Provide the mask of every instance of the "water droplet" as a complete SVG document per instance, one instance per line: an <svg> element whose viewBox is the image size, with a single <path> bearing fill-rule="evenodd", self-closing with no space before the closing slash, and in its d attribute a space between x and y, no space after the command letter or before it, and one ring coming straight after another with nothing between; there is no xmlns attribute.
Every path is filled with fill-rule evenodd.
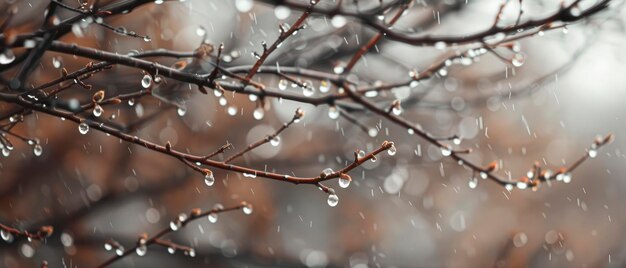
<svg viewBox="0 0 626 268"><path fill-rule="evenodd" d="M144 36L143 40L146 42L150 42L151 40L152 39L148 36Z"/></svg>
<svg viewBox="0 0 626 268"><path fill-rule="evenodd" d="M329 168L325 168L322 172L325 176L329 176L330 175L334 172L333 169Z"/></svg>
<svg viewBox="0 0 626 268"><path fill-rule="evenodd" d="M310 82L305 82L303 88L302 86L303 94L304 96L309 97L315 94L315 90L312 86Z"/></svg>
<svg viewBox="0 0 626 268"><path fill-rule="evenodd" d="M104 242L104 247L106 251L109 251L113 249L113 247L110 243L106 242L105 244Z"/></svg>
<svg viewBox="0 0 626 268"><path fill-rule="evenodd" d="M237 113L237 108L233 106L231 106L227 108L227 113L231 116L235 116Z"/></svg>
<svg viewBox="0 0 626 268"><path fill-rule="evenodd" d="M336 74L342 74L344 71L344 66L342 64L338 64L334 66L333 71Z"/></svg>
<svg viewBox="0 0 626 268"><path fill-rule="evenodd" d="M168 247L168 253L173 254L175 253L176 249L172 247Z"/></svg>
<svg viewBox="0 0 626 268"><path fill-rule="evenodd" d="M210 186L214 185L215 181L215 180L214 176L212 172L209 172L205 175L204 180L205 184L210 187Z"/></svg>
<svg viewBox="0 0 626 268"><path fill-rule="evenodd" d="M273 137L270 141L270 144L273 146L278 146L280 143L280 137L278 136Z"/></svg>
<svg viewBox="0 0 626 268"><path fill-rule="evenodd" d="M145 74L141 81L141 84L143 88L147 88L151 86L152 82L152 76L149 75L149 74Z"/></svg>
<svg viewBox="0 0 626 268"><path fill-rule="evenodd" d="M145 245L141 245L136 248L136 253L138 256L142 256L146 255L147 251L147 246Z"/></svg>
<svg viewBox="0 0 626 268"><path fill-rule="evenodd" d="M350 177L340 177L338 181L339 186L342 188L348 188L351 182L351 181Z"/></svg>
<svg viewBox="0 0 626 268"><path fill-rule="evenodd" d="M196 35L201 36L199 37L204 37L206 35L206 31L204 27L200 26L196 29Z"/></svg>
<svg viewBox="0 0 626 268"><path fill-rule="evenodd" d="M62 58L58 57L53 57L52 60L52 64L55 69L58 69L62 67L63 61L62 63Z"/></svg>
<svg viewBox="0 0 626 268"><path fill-rule="evenodd" d="M337 206L339 199L337 195L335 194L330 194L328 197L327 202L329 206L333 207Z"/></svg>
<svg viewBox="0 0 626 268"><path fill-rule="evenodd" d="M470 178L470 179L468 183L469 188L471 189L475 189L477 187L478 183L478 182L477 178L474 177Z"/></svg>
<svg viewBox="0 0 626 268"><path fill-rule="evenodd" d="M392 108L393 115L394 114L395 115L400 115L402 113L402 109L399 105Z"/></svg>
<svg viewBox="0 0 626 268"><path fill-rule="evenodd" d="M3 51L5 52L0 53L0 64L4 65L12 63L15 59L16 58L14 54L11 49L7 49Z"/></svg>
<svg viewBox="0 0 626 268"><path fill-rule="evenodd" d="M528 186L528 184L524 182L517 182L516 186L517 186L518 189L526 189Z"/></svg>
<svg viewBox="0 0 626 268"><path fill-rule="evenodd" d="M244 177L251 178L256 178L257 174L256 176L256 173L245 173L244 171L243 175Z"/></svg>
<svg viewBox="0 0 626 268"><path fill-rule="evenodd" d="M7 242L12 242L13 240L13 234L3 229L1 230L0 231L0 235L3 240Z"/></svg>
<svg viewBox="0 0 626 268"><path fill-rule="evenodd" d="M510 192L511 191L513 190L513 185L511 184L506 184L505 187L506 190Z"/></svg>
<svg viewBox="0 0 626 268"><path fill-rule="evenodd" d="M591 159L592 158L598 157L597 156L598 153L596 149L591 149L588 151L588 155Z"/></svg>
<svg viewBox="0 0 626 268"><path fill-rule="evenodd" d="M190 250L189 248L188 254L190 257L194 257L196 256L196 252L195 249L191 248Z"/></svg>
<svg viewBox="0 0 626 268"><path fill-rule="evenodd" d="M456 145L460 145L462 140L461 139L460 137L457 137L453 138L453 143Z"/></svg>
<svg viewBox="0 0 626 268"><path fill-rule="evenodd" d="M480 172L479 174L482 179L486 179L488 178L488 174L485 172Z"/></svg>
<svg viewBox="0 0 626 268"><path fill-rule="evenodd" d="M40 144L36 144L33 149L33 152L35 156L41 156L43 152L43 149L41 145Z"/></svg>
<svg viewBox="0 0 626 268"><path fill-rule="evenodd" d="M210 223L216 223L218 219L218 214L216 213L209 213L207 217Z"/></svg>
<svg viewBox="0 0 626 268"><path fill-rule="evenodd" d="M186 114L187 110L188 109L184 106L180 106L179 108L178 106L177 113L180 117L182 117Z"/></svg>
<svg viewBox="0 0 626 268"><path fill-rule="evenodd" d="M135 102L135 100L136 99L132 98L128 100L128 105L130 106L134 106Z"/></svg>
<svg viewBox="0 0 626 268"><path fill-rule="evenodd" d="M116 255L121 256L124 254L124 250L125 251L123 246L120 246L116 248L115 251Z"/></svg>
<svg viewBox="0 0 626 268"><path fill-rule="evenodd" d="M259 120L263 119L264 115L264 111L262 107L258 107L253 111L253 115L254 119Z"/></svg>
<svg viewBox="0 0 626 268"><path fill-rule="evenodd" d="M395 155L397 152L397 150L395 146L396 145L392 145L387 151L387 153L391 156Z"/></svg>
<svg viewBox="0 0 626 268"><path fill-rule="evenodd" d="M287 80L283 79L281 79L278 84L278 88L281 90L286 90L288 86L289 82Z"/></svg>
<svg viewBox="0 0 626 268"><path fill-rule="evenodd" d="M334 119L338 119L340 115L340 112L337 107L333 106L331 106L330 108L329 106L328 114L329 118Z"/></svg>
<svg viewBox="0 0 626 268"><path fill-rule="evenodd" d="M94 116L96 117L100 117L104 111L102 107L101 106L96 104L93 109L93 111L92 111Z"/></svg>
<svg viewBox="0 0 626 268"><path fill-rule="evenodd" d="M442 147L441 150L442 155L445 156L450 156L452 152L450 148L446 147Z"/></svg>
<svg viewBox="0 0 626 268"><path fill-rule="evenodd" d="M357 154L357 155L358 158L362 158L366 156L366 155L365 151L361 150L359 150Z"/></svg>
<svg viewBox="0 0 626 268"><path fill-rule="evenodd" d="M528 238L526 234L522 232L516 234L513 239L513 244L517 247L521 247L527 244L528 240Z"/></svg>
<svg viewBox="0 0 626 268"><path fill-rule="evenodd" d="M170 225L170 229L173 231L176 231L180 229L182 225L182 223L180 221L176 220L172 221L171 221L169 225Z"/></svg>
<svg viewBox="0 0 626 268"><path fill-rule="evenodd" d="M331 87L331 83L327 80L323 80L320 82L319 91L323 93L327 93L330 89Z"/></svg>
<svg viewBox="0 0 626 268"><path fill-rule="evenodd" d="M565 183L570 183L572 179L572 177L570 173L564 173L562 177L562 181Z"/></svg>
<svg viewBox="0 0 626 268"><path fill-rule="evenodd" d="M445 42L441 41L437 42L436 42L434 46L435 46L436 49L441 50L445 49L447 46L447 44Z"/></svg>
<svg viewBox="0 0 626 268"><path fill-rule="evenodd" d="M89 131L89 124L88 126L85 122L81 122L83 123L80 123L78 127L79 133L84 135L85 134Z"/></svg>
<svg viewBox="0 0 626 268"><path fill-rule="evenodd" d="M524 64L525 60L525 57L520 53L518 53L514 55L511 61L512 65L515 67L520 67Z"/></svg>
<svg viewBox="0 0 626 268"><path fill-rule="evenodd" d="M247 205L243 206L242 210L245 215L249 215L252 214L253 210L253 208L251 204L245 204Z"/></svg>

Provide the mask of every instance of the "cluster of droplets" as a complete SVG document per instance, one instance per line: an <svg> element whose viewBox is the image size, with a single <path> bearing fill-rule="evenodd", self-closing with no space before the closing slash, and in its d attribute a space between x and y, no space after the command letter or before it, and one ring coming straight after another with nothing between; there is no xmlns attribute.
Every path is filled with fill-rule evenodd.
<svg viewBox="0 0 626 268"><path fill-rule="evenodd" d="M170 225L169 223L170 228L172 231L176 231L180 230L182 226L188 218L187 214L183 213L180 213L174 220L170 221Z"/></svg>
<svg viewBox="0 0 626 268"><path fill-rule="evenodd" d="M104 245L105 250L108 251L114 250L116 255L118 256L122 256L124 254L125 250L123 246L118 243L114 241L106 241Z"/></svg>

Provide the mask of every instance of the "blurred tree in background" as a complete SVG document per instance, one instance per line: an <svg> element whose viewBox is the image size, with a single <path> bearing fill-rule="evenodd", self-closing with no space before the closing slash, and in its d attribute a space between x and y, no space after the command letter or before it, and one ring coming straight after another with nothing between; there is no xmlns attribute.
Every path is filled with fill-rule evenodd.
<svg viewBox="0 0 626 268"><path fill-rule="evenodd" d="M450 266L502 267L553 266L622 266L626 261L624 242L625 214L612 215L612 204L626 201L606 178L612 175L610 163L616 163L617 174L626 174L618 163L624 155L617 149L604 153L598 149L612 141L613 134L594 137L596 132L625 131L618 127L621 111L607 115L615 100L601 98L600 88L612 88L624 82L620 72L624 53L601 48L601 44L624 45L624 3L607 0L533 1L325 0L201 0L48 1L6 0L0 2L0 151L0 212L0 267L127 267L131 266L290 267L427 267ZM589 158L606 159L582 165ZM598 50L604 56L585 57Z"/></svg>

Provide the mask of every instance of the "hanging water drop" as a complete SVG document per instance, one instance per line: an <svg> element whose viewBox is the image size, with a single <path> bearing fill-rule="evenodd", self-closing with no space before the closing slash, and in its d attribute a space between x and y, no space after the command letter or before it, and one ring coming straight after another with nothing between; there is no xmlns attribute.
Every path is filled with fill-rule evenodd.
<svg viewBox="0 0 626 268"><path fill-rule="evenodd" d="M216 213L209 213L207 217L210 223L216 223L218 219L218 214Z"/></svg>
<svg viewBox="0 0 626 268"><path fill-rule="evenodd" d="M339 109L335 106L331 106L328 111L328 115L330 119L338 119L340 115L340 113Z"/></svg>
<svg viewBox="0 0 626 268"><path fill-rule="evenodd" d="M52 64L55 69L58 69L62 67L62 59L59 57L53 57L52 60Z"/></svg>
<svg viewBox="0 0 626 268"><path fill-rule="evenodd" d="M511 61L512 65L515 67L520 67L524 64L525 60L525 57L520 53L516 53L518 54L515 54Z"/></svg>
<svg viewBox="0 0 626 268"><path fill-rule="evenodd" d="M337 206L339 199L337 195L335 194L330 194L328 197L327 202L329 206L333 207Z"/></svg>
<svg viewBox="0 0 626 268"><path fill-rule="evenodd" d="M339 186L342 188L348 188L351 182L351 177L346 174L342 174L339 179L338 182Z"/></svg>
<svg viewBox="0 0 626 268"><path fill-rule="evenodd" d="M16 58L14 54L11 49L7 49L0 53L0 64L5 65L12 63L15 59Z"/></svg>
<svg viewBox="0 0 626 268"><path fill-rule="evenodd" d="M204 181L206 185L210 187L210 186L214 185L215 181L215 180L214 176L212 172L207 172L204 178Z"/></svg>
<svg viewBox="0 0 626 268"><path fill-rule="evenodd" d="M330 175L334 172L333 169L329 168L325 168L322 172L324 175L326 177Z"/></svg>
<svg viewBox="0 0 626 268"><path fill-rule="evenodd" d="M174 221L171 221L169 225L171 230L173 231L177 231L181 228L182 224L181 222L177 220L172 220Z"/></svg>
<svg viewBox="0 0 626 268"><path fill-rule="evenodd" d="M199 37L204 37L206 35L206 31L204 27L200 26L198 26L198 28L196 30L196 35L201 36Z"/></svg>
<svg viewBox="0 0 626 268"><path fill-rule="evenodd" d="M247 204L242 207L242 210L245 215L249 215L252 214L253 210L253 208L251 204Z"/></svg>
<svg viewBox="0 0 626 268"><path fill-rule="evenodd" d="M443 156L450 156L452 152L451 149L446 146L445 146L441 148L441 152Z"/></svg>
<svg viewBox="0 0 626 268"><path fill-rule="evenodd" d="M331 86L330 82L327 80L323 80L320 82L319 91L322 93L326 93L330 90Z"/></svg>
<svg viewBox="0 0 626 268"><path fill-rule="evenodd" d="M118 246L120 247L117 247L115 251L116 255L121 256L124 254L124 250L125 251L123 246Z"/></svg>
<svg viewBox="0 0 626 268"><path fill-rule="evenodd" d="M136 254L139 256L145 256L147 252L147 246L145 245L141 245L136 248Z"/></svg>
<svg viewBox="0 0 626 268"><path fill-rule="evenodd" d="M184 106L180 106L179 108L178 106L177 113L180 117L182 117L186 114L187 110L188 109Z"/></svg>
<svg viewBox="0 0 626 268"><path fill-rule="evenodd" d="M275 147L279 145L280 143L280 137L278 136L273 137L270 141L270 144Z"/></svg>
<svg viewBox="0 0 626 268"><path fill-rule="evenodd" d="M33 152L35 156L41 156L43 152L43 149L41 145L40 144L36 144L33 149Z"/></svg>
<svg viewBox="0 0 626 268"><path fill-rule="evenodd" d="M590 149L588 152L588 156L591 158L595 158L596 157L598 153L596 149Z"/></svg>
<svg viewBox="0 0 626 268"><path fill-rule="evenodd" d="M289 82L287 80L283 79L281 79L278 84L278 88L281 90L286 90L288 86Z"/></svg>
<svg viewBox="0 0 626 268"><path fill-rule="evenodd" d="M392 156L396 154L397 153L397 149L396 149L395 145L392 144L390 148L387 151L388 155Z"/></svg>
<svg viewBox="0 0 626 268"><path fill-rule="evenodd" d="M80 123L78 127L79 133L84 135L85 134L89 131L89 125L84 122L83 122L81 123Z"/></svg>
<svg viewBox="0 0 626 268"><path fill-rule="evenodd" d="M264 111L262 107L258 107L253 111L253 115L254 119L259 120L263 119L264 115Z"/></svg>
<svg viewBox="0 0 626 268"><path fill-rule="evenodd" d="M476 188L478 184L478 180L474 177L470 178L470 179L468 183L468 185L470 189L474 189Z"/></svg>
<svg viewBox="0 0 626 268"><path fill-rule="evenodd" d="M149 88L151 86L152 82L152 76L148 75L150 74L145 74L147 75L144 75L141 81L141 84L143 88Z"/></svg>
<svg viewBox="0 0 626 268"><path fill-rule="evenodd" d="M100 105L96 104L93 109L93 111L92 111L94 116L96 117L100 117L102 114L104 110L103 109Z"/></svg>

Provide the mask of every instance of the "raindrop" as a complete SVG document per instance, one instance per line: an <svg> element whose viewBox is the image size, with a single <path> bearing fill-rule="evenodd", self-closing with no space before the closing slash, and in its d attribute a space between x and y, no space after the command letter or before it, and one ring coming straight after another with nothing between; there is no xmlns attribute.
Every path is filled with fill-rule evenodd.
<svg viewBox="0 0 626 268"><path fill-rule="evenodd" d="M339 178L338 183L341 188L348 188L350 184L351 181L348 176L344 177L343 176Z"/></svg>
<svg viewBox="0 0 626 268"><path fill-rule="evenodd" d="M227 113L231 116L235 116L237 113L237 108L233 106L231 106L227 108Z"/></svg>
<svg viewBox="0 0 626 268"><path fill-rule="evenodd" d="M118 246L120 247L117 247L115 251L116 255L121 256L124 254L124 250L125 251L123 246Z"/></svg>
<svg viewBox="0 0 626 268"><path fill-rule="evenodd" d="M486 179L488 178L488 174L485 172L480 172L479 174L482 179Z"/></svg>
<svg viewBox="0 0 626 268"><path fill-rule="evenodd" d="M172 247L168 247L168 253L173 254L174 254L176 250L174 250L176 249Z"/></svg>
<svg viewBox="0 0 626 268"><path fill-rule="evenodd" d="M395 146L396 145L392 145L387 151L387 153L391 156L395 155L397 152L397 150Z"/></svg>
<svg viewBox="0 0 626 268"><path fill-rule="evenodd" d="M462 140L461 139L460 137L456 137L453 139L453 143L456 145L460 145Z"/></svg>
<svg viewBox="0 0 626 268"><path fill-rule="evenodd" d="M52 64L54 68L58 69L62 67L62 58L58 57L53 57L52 60Z"/></svg>
<svg viewBox="0 0 626 268"><path fill-rule="evenodd" d="M264 115L264 111L262 107L258 107L254 110L253 115L254 119L259 120L263 119Z"/></svg>
<svg viewBox="0 0 626 268"><path fill-rule="evenodd" d="M242 209L245 215L249 215L252 214L253 210L253 209L252 205L248 204L246 204Z"/></svg>
<svg viewBox="0 0 626 268"><path fill-rule="evenodd" d="M106 251L109 251L113 249L113 247L110 243L106 242L105 244L104 242L104 247Z"/></svg>
<svg viewBox="0 0 626 268"><path fill-rule="evenodd" d="M207 172L207 173L204 178L204 181L206 185L210 187L210 186L214 185L215 181L215 180L214 176L212 172Z"/></svg>
<svg viewBox="0 0 626 268"><path fill-rule="evenodd" d="M278 84L278 88L281 90L283 90L287 89L289 82L287 80L283 79L281 79Z"/></svg>
<svg viewBox="0 0 626 268"><path fill-rule="evenodd" d="M33 152L35 156L41 156L43 152L43 149L41 145L40 144L36 144L33 149Z"/></svg>
<svg viewBox="0 0 626 268"><path fill-rule="evenodd" d="M525 60L525 58L522 54L518 53L516 54L515 54L511 61L512 65L516 67L520 67L524 64Z"/></svg>
<svg viewBox="0 0 626 268"><path fill-rule="evenodd" d="M256 176L256 173L245 173L244 171L243 175L244 177L251 178L256 178L257 174Z"/></svg>
<svg viewBox="0 0 626 268"><path fill-rule="evenodd" d="M136 248L136 252L138 256L144 256L147 252L147 246L145 245L141 245Z"/></svg>
<svg viewBox="0 0 626 268"><path fill-rule="evenodd" d="M200 26L198 26L198 28L196 30L196 35L200 36L201 37L205 36L206 35L206 31L204 27Z"/></svg>
<svg viewBox="0 0 626 268"><path fill-rule="evenodd" d="M516 186L517 186L518 189L526 189L528 186L528 184L524 182L517 182Z"/></svg>
<svg viewBox="0 0 626 268"><path fill-rule="evenodd" d="M591 158L595 158L596 157L598 153L596 149L590 149L588 152L588 156Z"/></svg>
<svg viewBox="0 0 626 268"><path fill-rule="evenodd" d="M435 48L439 50L442 50L446 48L447 46L445 42L441 41L435 43Z"/></svg>
<svg viewBox="0 0 626 268"><path fill-rule="evenodd" d="M333 169L329 168L325 168L322 172L325 176L329 176L330 175L334 172Z"/></svg>
<svg viewBox="0 0 626 268"><path fill-rule="evenodd" d="M476 188L478 184L478 180L474 177L470 178L470 179L468 183L468 185L470 189L474 189Z"/></svg>
<svg viewBox="0 0 626 268"><path fill-rule="evenodd" d="M280 137L278 136L273 137L270 141L270 144L273 146L278 146L280 143Z"/></svg>
<svg viewBox="0 0 626 268"><path fill-rule="evenodd" d="M178 106L177 113L180 117L182 117L186 114L187 110L187 108L183 106L180 106L179 108Z"/></svg>
<svg viewBox="0 0 626 268"><path fill-rule="evenodd" d="M565 183L570 183L572 179L572 177L570 173L564 173L562 177L562 181Z"/></svg>
<svg viewBox="0 0 626 268"><path fill-rule="evenodd" d="M173 231L176 231L180 229L182 225L182 223L180 221L176 220L172 221L171 221L169 225L170 225L170 229Z"/></svg>
<svg viewBox="0 0 626 268"><path fill-rule="evenodd" d="M392 110L393 114L396 115L400 115L402 112L402 108L398 105L397 105L393 107Z"/></svg>
<svg viewBox="0 0 626 268"><path fill-rule="evenodd" d="M93 109L93 111L92 111L94 116L96 117L100 117L102 114L104 110L103 109L101 106L96 104Z"/></svg>
<svg viewBox="0 0 626 268"><path fill-rule="evenodd" d="M357 154L357 155L358 158L362 158L366 156L366 155L365 151L361 150L359 150Z"/></svg>
<svg viewBox="0 0 626 268"><path fill-rule="evenodd" d="M141 81L141 84L143 88L149 88L152 83L152 78L149 74L145 74Z"/></svg>
<svg viewBox="0 0 626 268"><path fill-rule="evenodd" d="M511 191L513 190L513 185L511 184L506 184L505 187L506 190L510 192Z"/></svg>
<svg viewBox="0 0 626 268"><path fill-rule="evenodd" d="M0 231L0 235L3 240L7 242L12 242L13 240L13 234L3 229L1 230Z"/></svg>
<svg viewBox="0 0 626 268"><path fill-rule="evenodd" d="M135 100L136 99L132 98L128 100L128 105L130 106L134 106L135 102Z"/></svg>
<svg viewBox="0 0 626 268"><path fill-rule="evenodd" d="M452 152L451 149L446 146L445 146L441 148L441 152L443 156L450 156Z"/></svg>
<svg viewBox="0 0 626 268"><path fill-rule="evenodd" d="M216 213L209 213L211 214L207 214L209 215L207 216L210 223L216 223L218 219L218 214Z"/></svg>
<svg viewBox="0 0 626 268"><path fill-rule="evenodd" d="M329 81L327 80L322 80L320 83L319 90L321 93L325 93L329 91L331 87L331 85Z"/></svg>
<svg viewBox="0 0 626 268"><path fill-rule="evenodd" d="M85 122L81 122L83 123L80 123L78 127L79 133L84 135L85 134L89 131L89 124L88 126Z"/></svg>
<svg viewBox="0 0 626 268"><path fill-rule="evenodd" d="M245 12L249 12L253 7L253 0L235 0L235 6L238 11L243 13Z"/></svg>
<svg viewBox="0 0 626 268"><path fill-rule="evenodd" d="M4 65L12 63L15 59L16 58L12 51L9 49L7 49L3 51L5 52L0 53L0 64Z"/></svg>
<svg viewBox="0 0 626 268"><path fill-rule="evenodd" d="M315 90L311 85L310 83L305 82L303 88L302 88L304 97L305 96L308 97L312 96L315 92Z"/></svg>
<svg viewBox="0 0 626 268"><path fill-rule="evenodd" d="M328 114L329 118L334 119L335 119L339 118L340 114L340 113L337 107L333 106L331 106L328 111Z"/></svg>
<svg viewBox="0 0 626 268"><path fill-rule="evenodd" d="M333 207L337 206L339 199L337 195L335 194L330 194L328 197L327 202L329 206Z"/></svg>
<svg viewBox="0 0 626 268"><path fill-rule="evenodd" d="M521 247L527 244L528 240L528 238L526 234L522 232L516 234L513 239L513 242L516 247Z"/></svg>

